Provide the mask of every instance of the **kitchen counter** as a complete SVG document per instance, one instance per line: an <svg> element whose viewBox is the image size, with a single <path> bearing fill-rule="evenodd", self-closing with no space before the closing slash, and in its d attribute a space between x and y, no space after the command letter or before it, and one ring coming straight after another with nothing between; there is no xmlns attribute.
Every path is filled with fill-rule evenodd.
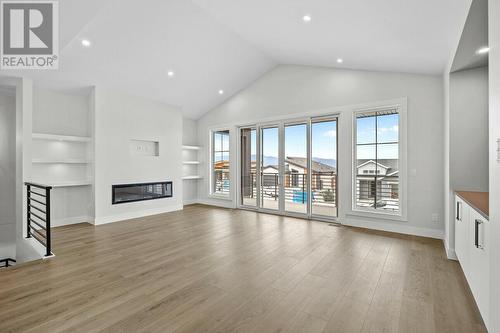
<svg viewBox="0 0 500 333"><path fill-rule="evenodd" d="M460 191L459 191L455 191L456 195L457 195L463 200L487 219L489 219L489 193L487 192Z"/></svg>

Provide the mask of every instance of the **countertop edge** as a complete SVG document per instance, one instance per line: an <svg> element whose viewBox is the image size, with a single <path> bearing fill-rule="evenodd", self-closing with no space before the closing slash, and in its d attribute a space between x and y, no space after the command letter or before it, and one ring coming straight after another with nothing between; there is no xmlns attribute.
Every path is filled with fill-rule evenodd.
<svg viewBox="0 0 500 333"><path fill-rule="evenodd" d="M487 213L480 209L473 203L462 195L461 196L460 192L468 192L468 191L461 191L455 190L454 193L465 202L475 210L481 215L489 221L489 217ZM481 193L485 193L487 192L483 192Z"/></svg>

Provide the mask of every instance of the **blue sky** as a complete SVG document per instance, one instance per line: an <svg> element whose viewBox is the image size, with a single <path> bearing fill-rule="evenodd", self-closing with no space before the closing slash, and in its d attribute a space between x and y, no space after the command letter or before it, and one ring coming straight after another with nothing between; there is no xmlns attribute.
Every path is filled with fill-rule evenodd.
<svg viewBox="0 0 500 333"><path fill-rule="evenodd" d="M357 140L359 144L374 144L372 145L358 146L357 153L357 159L375 159L375 139L376 141L375 129L377 126L377 139L378 143L399 142L399 115L397 114L374 117L361 118L357 119ZM391 144L389 145L379 145L377 153L379 159L393 159L398 158L398 144Z"/></svg>
<svg viewBox="0 0 500 333"><path fill-rule="evenodd" d="M327 121L329 122L313 123L312 128L312 152L313 158L336 159L336 121ZM285 126L285 156L306 157L307 151L307 128L305 124ZM263 150L264 156L278 157L278 128L268 128L263 130ZM255 152L255 145L251 148Z"/></svg>
<svg viewBox="0 0 500 333"><path fill-rule="evenodd" d="M374 117L360 118L357 121L357 135L358 143L371 145L358 146L357 153L358 159L375 159L375 122L377 121L377 131L378 143L397 142L399 137L399 114ZM337 138L336 125L336 121L327 121L312 124L312 155L313 159L317 158L335 160L337 152L336 142ZM306 157L306 141L307 129L305 124L285 126L285 156L302 157ZM278 128L263 128L263 154L267 157L278 157ZM387 145L379 145L377 153L379 159L385 159L398 158L398 143ZM256 131L251 131L252 159L255 160L256 148ZM228 136L223 136L223 145L224 149L228 149ZM227 159L228 154L219 154L215 158L216 161L223 159ZM215 143L220 147L221 143L219 138L216 134Z"/></svg>

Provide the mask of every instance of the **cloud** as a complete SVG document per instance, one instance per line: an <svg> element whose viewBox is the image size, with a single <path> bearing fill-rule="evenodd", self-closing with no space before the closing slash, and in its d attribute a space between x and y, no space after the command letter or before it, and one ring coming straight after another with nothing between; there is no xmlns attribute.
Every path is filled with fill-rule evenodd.
<svg viewBox="0 0 500 333"><path fill-rule="evenodd" d="M336 137L336 130L330 130L325 132L324 131L323 136L327 137L331 137L332 138Z"/></svg>
<svg viewBox="0 0 500 333"><path fill-rule="evenodd" d="M391 127L384 127L378 128L379 132L382 133L391 132L398 133L399 127L398 125L395 125Z"/></svg>

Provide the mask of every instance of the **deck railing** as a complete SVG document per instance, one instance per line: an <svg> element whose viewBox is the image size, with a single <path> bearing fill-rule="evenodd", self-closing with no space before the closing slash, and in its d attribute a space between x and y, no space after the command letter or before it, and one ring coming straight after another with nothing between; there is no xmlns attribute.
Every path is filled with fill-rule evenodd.
<svg viewBox="0 0 500 333"><path fill-rule="evenodd" d="M399 176L374 176L358 175L356 183L356 203L358 207L370 207L383 210L395 211L399 210Z"/></svg>
<svg viewBox="0 0 500 333"><path fill-rule="evenodd" d="M337 175L333 172L312 172L311 178L312 204L318 203L337 206ZM300 173L286 172L284 179L284 190L285 202L306 203L308 199L307 197L308 185L308 175L304 173ZM261 194L264 199L277 201L279 198L279 190L280 182L278 173L262 173L261 184L262 190ZM257 176L255 172L242 177L243 196L249 198L255 198L257 194Z"/></svg>

